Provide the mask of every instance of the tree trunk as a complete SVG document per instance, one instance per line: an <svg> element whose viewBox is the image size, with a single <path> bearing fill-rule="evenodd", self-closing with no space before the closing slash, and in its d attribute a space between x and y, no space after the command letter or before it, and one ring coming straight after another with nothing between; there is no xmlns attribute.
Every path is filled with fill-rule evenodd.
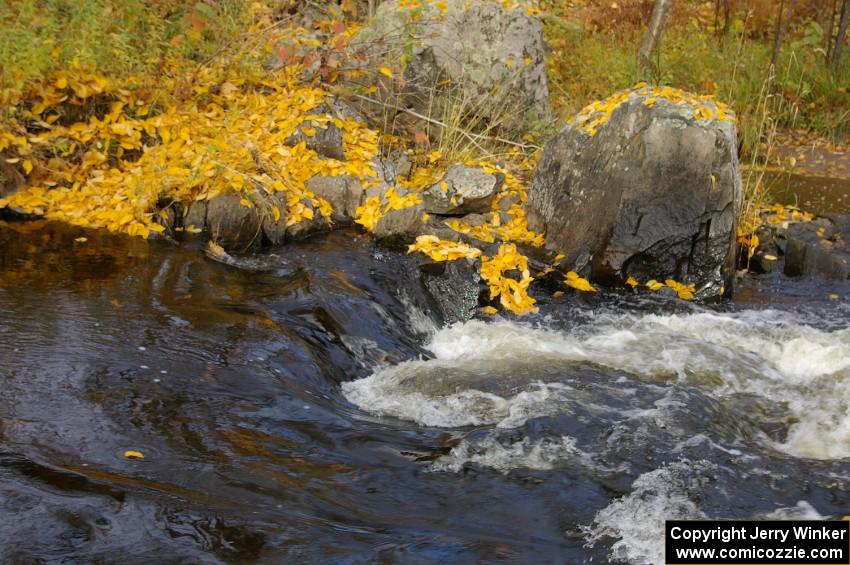
<svg viewBox="0 0 850 565"><path fill-rule="evenodd" d="M796 0L789 0L787 12L787 17L783 18L784 0L780 0L779 12L777 18L773 50L771 60L771 65L775 70L781 50L781 46L790 21L792 19L794 7Z"/></svg>
<svg viewBox="0 0 850 565"><path fill-rule="evenodd" d="M826 40L825 59L826 64L829 64L831 60L831 55L833 47L833 30L838 7L838 0L831 0L831 9L828 20L825 27L825 31L824 35Z"/></svg>
<svg viewBox="0 0 850 565"><path fill-rule="evenodd" d="M638 65L643 68L649 68L652 66L651 59L659 44L665 27L667 16L674 0L655 0L655 2L650 20L649 26L639 48L637 57Z"/></svg>
<svg viewBox="0 0 850 565"><path fill-rule="evenodd" d="M836 37L832 55L832 70L837 71L839 66L843 48L846 39L846 35L848 24L850 24L850 0L844 0L841 16L839 23L838 33Z"/></svg>

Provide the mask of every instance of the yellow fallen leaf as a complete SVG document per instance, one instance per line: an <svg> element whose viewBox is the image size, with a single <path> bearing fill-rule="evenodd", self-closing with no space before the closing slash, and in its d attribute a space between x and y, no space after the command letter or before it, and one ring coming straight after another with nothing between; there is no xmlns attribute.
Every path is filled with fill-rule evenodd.
<svg viewBox="0 0 850 565"><path fill-rule="evenodd" d="M22 167L27 175L29 175L33 168L32 162L28 160L24 160L22 163Z"/></svg>
<svg viewBox="0 0 850 565"><path fill-rule="evenodd" d="M134 450L126 450L124 453L124 457L130 459L142 459L144 458L144 454L142 452Z"/></svg>
<svg viewBox="0 0 850 565"><path fill-rule="evenodd" d="M773 255L769 254L766 254L762 257L766 260L771 261L776 261L777 259L777 257Z"/></svg>
<svg viewBox="0 0 850 565"><path fill-rule="evenodd" d="M831 300L835 301L839 299L839 295L834 293L829 295L830 300Z"/></svg>
<svg viewBox="0 0 850 565"><path fill-rule="evenodd" d="M252 203L246 198L241 198L240 201L240 205L241 205L247 208L252 208Z"/></svg>
<svg viewBox="0 0 850 565"><path fill-rule="evenodd" d="M281 213L279 207L277 206L273 206L272 211L275 222L279 221L281 217Z"/></svg>
<svg viewBox="0 0 850 565"><path fill-rule="evenodd" d="M637 280L630 276L626 281L626 284L631 287L634 288L639 284Z"/></svg>
<svg viewBox="0 0 850 565"><path fill-rule="evenodd" d="M574 271L571 271L565 274L565 284L582 292L596 292L596 289L585 279L581 277Z"/></svg>
<svg viewBox="0 0 850 565"><path fill-rule="evenodd" d="M497 313L498 311L495 307L491 306L487 306L480 309L483 314L489 315L493 315Z"/></svg>
<svg viewBox="0 0 850 565"><path fill-rule="evenodd" d="M664 287L665 285L653 279L654 280L651 280L646 283L646 287L650 289L652 291L657 291Z"/></svg>
<svg viewBox="0 0 850 565"><path fill-rule="evenodd" d="M74 239L75 242L82 243L87 241L87 238L85 237L79 237Z"/></svg>
<svg viewBox="0 0 850 565"><path fill-rule="evenodd" d="M387 67L380 67L378 70L380 74L381 74L391 79L393 78L393 72Z"/></svg>
<svg viewBox="0 0 850 565"><path fill-rule="evenodd" d="M58 78L55 84L56 88L62 89L66 88L68 83L66 77L62 76L63 77Z"/></svg>

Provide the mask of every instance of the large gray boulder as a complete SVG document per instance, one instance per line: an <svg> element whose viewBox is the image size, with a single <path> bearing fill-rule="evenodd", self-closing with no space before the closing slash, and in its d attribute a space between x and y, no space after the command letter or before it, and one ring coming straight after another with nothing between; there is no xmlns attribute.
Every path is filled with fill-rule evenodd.
<svg viewBox="0 0 850 565"><path fill-rule="evenodd" d="M545 147L529 191L527 209L531 228L546 233L547 247L565 253L567 263L601 283L619 283L631 276L640 281L673 279L696 284L699 297L715 296L732 287L735 272L736 220L742 201L742 186L738 163L735 118L713 102L673 89L644 87L622 92L586 108Z"/></svg>
<svg viewBox="0 0 850 565"><path fill-rule="evenodd" d="M540 20L522 7L505 8L502 2L487 1L447 0L443 11L436 3L424 2L414 10L395 0L382 3L373 22L359 33L357 44L362 46L370 59L379 59L393 68L401 61L404 68L404 85L402 95L404 105L426 114L442 116L445 102L450 99L464 106L463 111L469 113L474 109L482 118L504 122L509 126L518 126L523 123L549 119L551 115L545 58L545 44Z"/></svg>

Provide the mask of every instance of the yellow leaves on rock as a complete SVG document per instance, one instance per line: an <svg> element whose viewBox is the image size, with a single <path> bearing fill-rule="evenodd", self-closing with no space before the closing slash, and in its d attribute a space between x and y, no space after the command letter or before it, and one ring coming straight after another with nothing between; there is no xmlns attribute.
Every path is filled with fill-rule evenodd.
<svg viewBox="0 0 850 565"><path fill-rule="evenodd" d="M691 284L688 286L671 279L667 279L665 282L666 286L674 290L679 298L685 300L693 300L695 295L695 285Z"/></svg>
<svg viewBox="0 0 850 565"><path fill-rule="evenodd" d="M497 254L491 258L487 257L482 257L481 276L488 284L490 289L490 299L499 298L501 306L516 314L520 315L535 311L535 300L528 295L528 287L533 280L528 269L528 258L518 252L515 244L505 243L500 246ZM507 275L514 270L518 273L519 280Z"/></svg>
<svg viewBox="0 0 850 565"><path fill-rule="evenodd" d="M565 274L564 280L564 284L580 291L585 292L598 292L589 282L589 281L581 277L575 271L570 271Z"/></svg>
<svg viewBox="0 0 850 565"><path fill-rule="evenodd" d="M444 240L432 235L422 235L417 237L415 243L410 245L408 249L408 253L412 253L417 251L427 255L433 260L437 262L458 260L464 258L476 258L481 256L480 250L466 244Z"/></svg>
<svg viewBox="0 0 850 565"><path fill-rule="evenodd" d="M671 87L655 87L642 83L638 83L634 87L617 92L605 99L592 102L580 111L577 115L570 119L568 123L590 136L594 136L600 127L607 123L615 110L628 101L635 99L641 99L644 106L651 107L656 105L658 101L663 100L674 105L685 113L697 120L709 120L728 121L735 120L727 106L707 95L695 95L682 90Z"/></svg>
<svg viewBox="0 0 850 565"><path fill-rule="evenodd" d="M384 193L383 198L385 202L384 214L392 210L400 210L420 204L422 200L418 194L410 192L401 196L395 188L390 188Z"/></svg>
<svg viewBox="0 0 850 565"><path fill-rule="evenodd" d="M510 169L484 161L469 160L464 164L479 168L487 174L502 174L505 179L502 189L493 202L490 214L490 221L481 225L471 225L467 222L458 219L446 221L446 225L458 232L468 235L485 242L491 243L499 239L503 241L527 244L536 247L542 247L544 243L544 236L529 230L525 209L521 206L527 200L527 187ZM506 210L507 221L502 220L502 200L506 198L513 198L513 204ZM533 166L533 163L524 163L526 167Z"/></svg>
<svg viewBox="0 0 850 565"><path fill-rule="evenodd" d="M378 195L369 198L360 206L355 210L355 223L360 224L369 231L373 230L382 215L381 208L381 199Z"/></svg>
<svg viewBox="0 0 850 565"><path fill-rule="evenodd" d="M639 283L638 282L637 280L630 276L626 281L626 285L627 285L633 288L637 287Z"/></svg>
<svg viewBox="0 0 850 565"><path fill-rule="evenodd" d="M330 96L326 91L297 82L297 68L284 68L271 74L244 77L224 67L204 67L197 74L194 96L150 111L151 106L177 87L170 78L151 90L138 89L73 69L48 80L37 89L38 101L30 111L44 120L39 131L28 134L13 122L0 122L0 149L15 147L27 175L39 164L37 183L0 202L0 206L11 206L28 213L81 226L106 229L143 237L162 232L156 206L160 201L190 203L230 192L241 193L241 204L252 208L255 194L282 192L286 195L287 226L311 219L317 214L330 219L331 205L304 187L314 175L355 177L366 183L377 177L371 162L378 152L378 133L355 120L341 119L314 111ZM306 122L310 129L334 125L342 131L345 161L322 158L303 142L289 148L284 142ZM93 93L108 99L108 113L66 125L51 124L67 104L84 105Z"/></svg>
<svg viewBox="0 0 850 565"><path fill-rule="evenodd" d="M653 292L659 291L666 286L672 289L680 299L687 300L693 300L695 296L695 284L686 285L678 282L672 279L665 280L664 283L652 279L646 283L646 287Z"/></svg>

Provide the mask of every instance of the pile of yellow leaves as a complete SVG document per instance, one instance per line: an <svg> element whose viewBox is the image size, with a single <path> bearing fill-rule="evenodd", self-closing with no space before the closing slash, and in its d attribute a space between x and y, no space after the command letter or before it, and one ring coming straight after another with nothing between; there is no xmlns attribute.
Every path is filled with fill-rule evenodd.
<svg viewBox="0 0 850 565"><path fill-rule="evenodd" d="M358 121L340 118L319 109L330 95L326 90L299 81L302 61L290 61L274 72L263 65L284 41L302 45L309 41L304 29L276 23L272 9L255 2L251 7L246 37L250 38L235 56L213 60L202 66L182 60L173 62L174 72L153 78L130 76L109 80L76 61L67 68L54 72L25 91L0 91L0 98L10 104L0 120L0 157L27 176L27 188L0 201L0 205L85 227L101 228L144 237L164 230L160 223L172 203L189 203L231 192L242 193L244 205L251 207L266 194L285 193L287 226L319 216L330 219L331 205L305 188L306 181L315 175L356 177L368 187L376 175L371 161L378 153L378 134ZM288 147L287 138L298 132L309 138L333 124L342 132L345 161L322 158L303 142ZM336 32L336 41L348 40L356 31L355 26L344 26ZM278 208L272 209L275 220L284 216ZM198 69L187 76L186 67Z"/></svg>
<svg viewBox="0 0 850 565"><path fill-rule="evenodd" d="M444 240L432 235L423 235L417 237L415 243L410 245L408 249L408 253L412 253L417 251L429 256L432 260L440 262L445 261L452 261L464 258L476 258L481 256L481 250L463 243Z"/></svg>
<svg viewBox="0 0 850 565"><path fill-rule="evenodd" d="M144 96L104 80L93 80L87 73L60 73L40 89L40 101L29 110L42 123L43 132L28 135L5 128L0 135L0 150L13 145L27 163L36 163L37 177L29 188L0 201L0 207L7 206L76 225L101 228L147 237L151 231L160 232L164 229L157 222L157 202L194 202L230 192L244 193L249 203L265 194L286 193L287 225L313 218L315 212L329 219L331 206L304 187L312 175L353 176L368 182L376 175L371 163L378 150L376 133L354 120L340 119L314 110L330 96L326 91L298 83L295 68L286 68L261 78L244 78L219 67L200 70L193 88L195 95L185 102L156 109L157 91ZM303 142L288 148L285 141L300 129L306 136L332 123L342 131L346 161L321 158ZM67 101L81 104L92 91L109 100L109 112L67 125L56 125ZM24 171L33 167L23 163Z"/></svg>
<svg viewBox="0 0 850 565"><path fill-rule="evenodd" d="M482 257L481 276L488 284L490 289L490 299L492 300L498 297L502 306L506 309L520 315L536 311L535 300L528 295L528 288L533 280L528 269L528 258L518 252L515 244L505 243L500 246L497 254L492 257ZM512 271L518 271L520 278L516 279L506 275Z"/></svg>
<svg viewBox="0 0 850 565"><path fill-rule="evenodd" d="M652 107L660 100L665 100L681 108L697 120L710 120L727 121L734 120L734 116L725 104L718 102L708 95L695 95L682 90L670 87L656 87L641 83L637 83L634 87L617 92L605 99L592 102L567 122L592 137L597 133L598 129L608 121L615 110L627 101L638 98L643 98L643 105Z"/></svg>

